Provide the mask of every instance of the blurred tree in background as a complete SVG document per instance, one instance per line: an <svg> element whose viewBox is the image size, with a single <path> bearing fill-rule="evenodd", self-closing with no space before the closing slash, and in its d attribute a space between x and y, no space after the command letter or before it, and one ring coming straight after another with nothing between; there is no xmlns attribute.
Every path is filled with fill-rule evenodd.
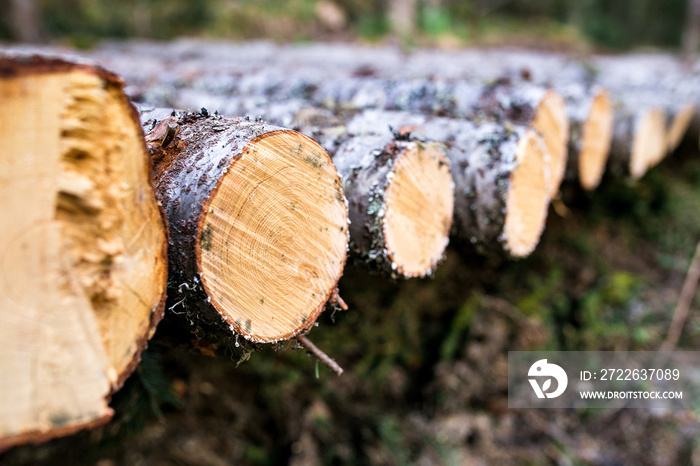
<svg viewBox="0 0 700 466"><path fill-rule="evenodd" d="M575 38L567 40L615 50L641 46L680 47L683 43L686 49L696 49L700 38L700 1L696 0L288 0L123 0L119 2L107 0L0 0L0 39L29 42L45 40L66 40L77 46L89 46L99 38L139 38L168 39L183 35L238 39L267 38L277 40L352 39L378 40L393 36L408 44L428 42L449 36L460 45L490 42L518 42L517 38L524 35L544 40L565 36Z"/></svg>

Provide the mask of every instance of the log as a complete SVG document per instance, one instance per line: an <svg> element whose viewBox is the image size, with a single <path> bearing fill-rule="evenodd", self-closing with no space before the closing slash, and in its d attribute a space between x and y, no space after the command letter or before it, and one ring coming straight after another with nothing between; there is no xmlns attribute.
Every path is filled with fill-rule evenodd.
<svg viewBox="0 0 700 466"><path fill-rule="evenodd" d="M681 100L680 105L674 105L666 109L666 118L669 123L666 135L667 154L673 152L679 147L685 136L689 132L698 136L700 132L697 127L700 119L700 115L698 115L698 104L689 100Z"/></svg>
<svg viewBox="0 0 700 466"><path fill-rule="evenodd" d="M545 225L549 201L547 152L541 137L535 130L510 124L504 125L492 122L478 124L459 119L411 114L403 112L365 111L348 124L348 132L355 134L380 133L390 127L401 128L398 132L417 138L427 138L445 144L455 186L454 216L452 230L453 237L469 245L478 253L489 256L519 258L529 255L537 245Z"/></svg>
<svg viewBox="0 0 700 466"><path fill-rule="evenodd" d="M125 97L121 80L105 70L85 64L70 63L57 58L0 55L0 100L4 106L0 118L0 251L2 292L0 298L0 450L21 443L42 441L107 422L112 414L107 400L137 366L141 353L163 314L167 276L165 224L152 187L150 165L137 112Z"/></svg>
<svg viewBox="0 0 700 466"><path fill-rule="evenodd" d="M488 86L467 82L450 82L421 79L417 80L397 81L374 78L350 77L321 84L309 105L322 105L337 112L349 110L354 111L370 109L402 110L440 116L449 116L478 121L512 122L519 125L531 127L543 135L549 155L550 187L548 196L553 197L558 191L566 170L569 135L569 121L564 100L561 95L551 89L529 83L504 80ZM587 107L584 102L576 103L584 113L579 119L590 128L592 143L585 143L588 148L584 161L592 151L598 158L607 156L606 143L602 141L601 148L596 148L595 131L609 131L606 115L599 117L599 113L606 113L608 109L599 109L600 103L593 112L585 112L586 108L592 108L592 99ZM277 113L282 104L271 104L267 102L251 111L255 114L269 115ZM245 103L233 104L235 108L243 108ZM271 100L281 100L283 96L278 95ZM292 100L296 104L299 109L299 100ZM599 161L591 165L601 165Z"/></svg>
<svg viewBox="0 0 700 466"><path fill-rule="evenodd" d="M303 106L298 100L288 102L274 103L255 109L254 114L264 115L275 123L283 122L314 138L330 154L343 182L343 187L349 202L350 230L350 247L354 263L364 264L374 270L396 278L423 277L432 273L442 257L448 243L453 214L453 183L443 150L434 144L399 138L387 131L380 135L353 135L347 132L343 120L327 110Z"/></svg>
<svg viewBox="0 0 700 466"><path fill-rule="evenodd" d="M688 132L697 137L697 111L700 100L697 83L697 77L689 67L681 61L669 56L640 54L614 57L597 57L591 61L596 73L595 79L609 89L616 102L616 115L620 113L623 120L617 132L619 141L616 148L618 163L624 165L625 159L638 159L634 178L639 178L651 167L657 164L669 153L675 150ZM632 144L641 139L648 139L649 148L639 155L640 149L634 150L636 156L632 156ZM640 137L629 136L630 119L635 120L639 126ZM663 119L664 128L663 141L659 142L658 127ZM647 129L651 129L652 134L640 134ZM625 153L623 142L630 144Z"/></svg>
<svg viewBox="0 0 700 466"><path fill-rule="evenodd" d="M614 111L611 100L606 89L600 86L596 86L589 90L586 86L577 83L557 86L565 100L567 114L569 115L570 127L567 168L567 178L577 178L582 188L589 191L595 189L600 183L607 164L613 132L613 119Z"/></svg>
<svg viewBox="0 0 700 466"><path fill-rule="evenodd" d="M437 81L428 79L397 81L354 77L331 82L325 82L319 88L314 102L332 109L361 110L373 108L417 112L431 115L455 117L478 121L512 122L518 125L531 127L543 135L549 155L549 168L551 184L549 191L549 197L555 196L564 177L567 163L567 145L569 141L569 121L564 100L560 94L551 89L529 83L502 80L488 86L466 81L458 82ZM580 121L588 123L591 132L608 130L606 118L597 115L607 111L597 109L593 112L585 112ZM593 143L587 143L586 147L597 156L602 151L606 157L604 141L600 149L595 148ZM579 102L578 107L585 107L584 102Z"/></svg>
<svg viewBox="0 0 700 466"><path fill-rule="evenodd" d="M569 137L569 121L564 100L561 95L550 88L522 83L515 84L509 80L501 80L489 86L478 96L478 100L474 102L475 93L471 90L459 94L467 96L458 103L458 110L474 121L495 121L501 123L509 121L535 130L542 135L549 156L548 161L549 179L548 196L553 199L557 194L565 174L567 163L567 149Z"/></svg>
<svg viewBox="0 0 700 466"><path fill-rule="evenodd" d="M614 176L627 176L633 179L639 179L647 172L649 168L659 163L667 152L666 116L662 109L656 106L643 104L635 105L619 100L615 108L613 135L610 152L609 169Z"/></svg>
<svg viewBox="0 0 700 466"><path fill-rule="evenodd" d="M204 110L200 113L173 113L156 110L142 114L155 166L157 193L171 226L169 256L170 260L171 310L185 314L197 336L213 341L230 340L239 335L253 343L269 343L289 339L309 329L336 290L345 263L348 240L348 218L346 202L338 175L328 155L317 143L300 133L248 119L211 115Z"/></svg>
<svg viewBox="0 0 700 466"><path fill-rule="evenodd" d="M432 272L442 258L448 243L453 214L454 185L446 158L441 148L436 145L408 139L397 138L392 135L360 135L348 139L333 152L333 161L342 177L344 187L349 203L350 221L350 248L357 259L393 276L405 278L426 276Z"/></svg>

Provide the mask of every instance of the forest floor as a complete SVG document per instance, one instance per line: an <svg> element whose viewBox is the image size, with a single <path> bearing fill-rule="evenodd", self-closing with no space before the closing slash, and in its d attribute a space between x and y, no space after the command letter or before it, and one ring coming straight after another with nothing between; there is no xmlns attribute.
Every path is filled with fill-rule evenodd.
<svg viewBox="0 0 700 466"><path fill-rule="evenodd" d="M635 184L606 178L599 189L588 195L572 185L565 186L560 202L567 207L565 217L551 210L542 242L531 257L517 262L490 263L452 248L434 278L394 283L350 266L341 282L341 291L351 310L324 314L309 337L347 370L340 378L288 343L277 350L267 348L237 365L238 352L208 356L212 349L202 344L174 346L158 331L138 370L113 400L116 418L102 429L38 446L19 447L0 456L0 464L196 465L343 464L688 464L700 462L700 426L696 411L603 410L514 410L507 407L507 351L512 350L656 350L664 338L700 229L700 163L696 147L683 148ZM687 350L700 348L700 315L692 312L678 347Z"/></svg>

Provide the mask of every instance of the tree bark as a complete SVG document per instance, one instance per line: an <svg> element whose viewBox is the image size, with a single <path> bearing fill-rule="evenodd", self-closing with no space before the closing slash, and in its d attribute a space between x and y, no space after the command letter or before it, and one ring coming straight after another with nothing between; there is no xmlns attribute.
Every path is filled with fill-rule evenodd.
<svg viewBox="0 0 700 466"><path fill-rule="evenodd" d="M348 132L343 118L327 110L310 107L303 101L294 100L289 102L273 103L257 108L251 113L265 116L266 120L293 127L317 140L329 153L343 181L343 186L349 202L351 251L354 262L368 265L375 270L400 279L430 275L441 259L448 240L452 218L453 186L447 162L441 148L433 144L397 137L388 130L380 134ZM382 128L389 128L384 122L378 122Z"/></svg>
<svg viewBox="0 0 700 466"><path fill-rule="evenodd" d="M143 349L163 314L167 276L166 237L164 222L153 191L149 159L137 113L123 93L123 81L103 69L38 56L0 56L0 93L3 105L0 121L0 204L4 213L0 220L0 250L3 290L0 303L0 449L20 443L42 441L106 422L113 414L106 401L137 366Z"/></svg>
<svg viewBox="0 0 700 466"><path fill-rule="evenodd" d="M570 129L566 178L571 179L577 179L582 188L589 191L595 189L599 184L605 171L610 150L614 126L613 122L614 110L607 91L599 85L590 90L584 85L576 83L557 87L565 99L566 103L566 110L569 117Z"/></svg>
<svg viewBox="0 0 700 466"><path fill-rule="evenodd" d="M184 313L193 324L195 335L214 341L242 336L253 343L268 343L289 339L309 329L334 293L345 263L348 236L347 207L338 175L326 152L311 139L297 132L246 119L210 115L204 110L200 113L145 112L142 116L155 164L157 192L171 226L170 257L171 310Z"/></svg>
<svg viewBox="0 0 700 466"><path fill-rule="evenodd" d="M41 42L42 38L39 13L36 0L11 0L10 6L11 20L11 24L13 31L14 38L20 42L35 43Z"/></svg>
<svg viewBox="0 0 700 466"><path fill-rule="evenodd" d="M652 167L660 162L667 152L666 118L664 112L659 108L653 106L635 105L625 102L619 102L616 106L613 133L610 154L609 170L613 175L639 179Z"/></svg>
<svg viewBox="0 0 700 466"><path fill-rule="evenodd" d="M691 56L698 52L700 45L700 0L688 0L687 18L683 33L683 51L686 56Z"/></svg>
<svg viewBox="0 0 700 466"><path fill-rule="evenodd" d="M549 183L548 194L550 198L555 197L564 178L567 162L567 149L569 138L569 122L563 98L556 92L551 89L536 85L521 83L514 84L509 81L503 81L487 87L479 97L478 103L471 103L469 98L457 105L461 112L476 121L495 121L502 124L508 121L533 129L542 134L549 157ZM467 95L474 95L472 91L467 91Z"/></svg>
<svg viewBox="0 0 700 466"><path fill-rule="evenodd" d="M549 199L547 154L540 136L533 130L511 124L503 125L492 122L477 124L469 121L440 117L431 117L400 112L366 111L348 124L348 131L355 134L388 131L389 125L404 134L410 133L411 137L428 139L445 144L455 186L454 217L451 235L470 245L480 254L495 256L517 258L529 255L537 245L545 224Z"/></svg>
<svg viewBox="0 0 700 466"><path fill-rule="evenodd" d="M343 185L349 201L351 250L356 258L392 275L405 278L430 275L441 259L448 242L453 213L454 186L445 154L438 146L409 139L398 139L392 135L353 135L334 151L333 161L342 177Z"/></svg>

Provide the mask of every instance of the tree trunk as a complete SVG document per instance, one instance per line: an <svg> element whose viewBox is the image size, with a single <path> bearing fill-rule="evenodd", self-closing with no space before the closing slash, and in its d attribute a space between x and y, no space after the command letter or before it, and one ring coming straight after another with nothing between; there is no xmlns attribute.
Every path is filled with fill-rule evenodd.
<svg viewBox="0 0 700 466"><path fill-rule="evenodd" d="M171 309L179 314L183 311L196 327L194 331L198 336L215 341L240 335L254 343L268 343L289 339L309 329L334 293L345 263L348 238L347 206L338 175L326 152L311 139L299 133L251 120L210 115L205 110L201 113L181 113L171 116L162 111L147 112L142 117L155 164L157 192L171 226L170 259Z"/></svg>
<svg viewBox="0 0 700 466"><path fill-rule="evenodd" d="M508 121L536 130L542 135L548 154L549 182L548 195L551 199L556 196L565 174L567 162L567 149L569 138L569 122L563 98L553 90L539 86L520 83L516 85L509 82L499 82L486 88L476 103L470 103L468 99L458 105L459 110L475 121L495 121L502 124ZM473 91L467 91L468 95L474 95Z"/></svg>
<svg viewBox="0 0 700 466"><path fill-rule="evenodd" d="M342 180L349 203L351 252L354 261L369 265L374 269L397 278L424 277L432 272L441 258L448 241L453 209L453 185L446 159L440 148L433 144L398 138L389 131L386 122L378 122L379 127L387 129L377 136L376 132L349 133L341 117L326 110L305 106L305 102L294 100L257 108L253 113L264 115L268 121L289 125L317 140L331 155Z"/></svg>
<svg viewBox="0 0 700 466"><path fill-rule="evenodd" d="M34 43L38 43L42 41L39 13L36 0L11 0L10 8L11 18L11 24L13 31L13 35L15 39L21 42Z"/></svg>
<svg viewBox="0 0 700 466"><path fill-rule="evenodd" d="M153 191L149 159L136 111L124 96L121 79L99 68L40 57L1 56L0 61L0 93L4 109L0 116L0 205L4 213L0 220L0 250L3 290L0 301L0 449L22 442L34 442L69 433L107 421L112 413L106 402L109 395L120 387L139 362L140 355L163 313L167 275L165 225Z"/></svg>
<svg viewBox="0 0 700 466"><path fill-rule="evenodd" d="M613 137L611 145L609 169L614 176L627 176L633 179L639 179L653 166L659 163L667 152L666 118L664 113L661 109L651 106L629 106L620 102L616 107L614 120Z"/></svg>
<svg viewBox="0 0 700 466"><path fill-rule="evenodd" d="M508 121L534 129L543 135L549 155L550 186L549 197L555 196L564 177L567 161L567 146L569 139L569 123L564 100L557 92L543 87L521 82L514 84L504 81L486 87L470 82L437 82L426 79L407 81L390 81L373 78L366 79L352 78L322 84L314 101L335 109L347 109L358 110L372 108L409 111L441 116L452 116L481 122L494 121L502 124Z"/></svg>
<svg viewBox="0 0 700 466"><path fill-rule="evenodd" d="M529 255L537 245L545 224L549 199L548 192L549 180L546 150L541 137L533 130L510 124L503 126L493 122L478 124L463 120L419 115L397 112L366 111L348 124L348 131L355 134L388 131L387 127L400 128L399 132L418 138L425 138L445 144L455 186L453 236L469 244L480 254L519 258Z"/></svg>
<svg viewBox="0 0 700 466"><path fill-rule="evenodd" d="M362 135L350 138L334 151L333 161L342 177L343 185L349 201L351 250L359 260L366 262L387 273L405 278L430 275L441 259L448 241L453 214L454 185L445 155L438 146L417 141L396 139L393 135Z"/></svg>
<svg viewBox="0 0 700 466"><path fill-rule="evenodd" d="M693 70L675 58L658 55L635 55L619 57L599 57L593 63L597 69L596 80L608 89L615 102L615 140L613 144L615 152L616 165L635 178L639 178L652 166L656 165L669 153L676 149L685 136L697 137L698 131L696 124L698 120L697 112L700 101L696 77ZM628 161L633 165L634 171L625 166Z"/></svg>
<svg viewBox="0 0 700 466"><path fill-rule="evenodd" d="M700 46L700 0L688 0L687 18L683 33L683 51L685 55L690 57L697 53Z"/></svg>
<svg viewBox="0 0 700 466"><path fill-rule="evenodd" d="M576 178L584 190L593 190L599 185L606 167L612 139L614 110L607 91L599 85L589 91L585 86L578 84L571 84L557 87L565 98L567 114L569 115L570 129L566 177L572 179Z"/></svg>

